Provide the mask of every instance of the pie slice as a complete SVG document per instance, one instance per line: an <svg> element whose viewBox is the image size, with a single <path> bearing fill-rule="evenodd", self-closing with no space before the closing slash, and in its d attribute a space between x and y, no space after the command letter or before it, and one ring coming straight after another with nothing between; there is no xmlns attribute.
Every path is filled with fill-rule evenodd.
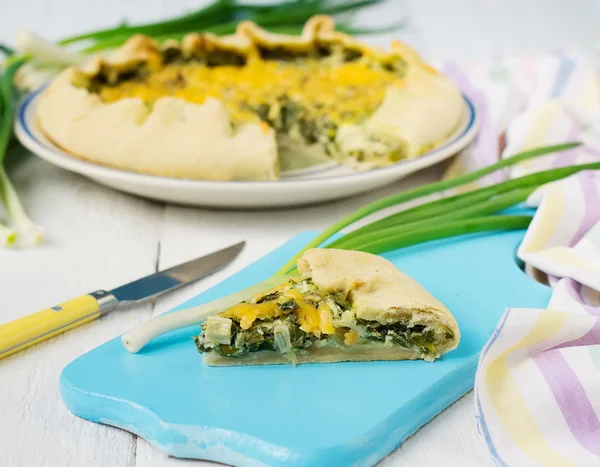
<svg viewBox="0 0 600 467"><path fill-rule="evenodd" d="M135 36L108 58L97 57L84 67L67 69L42 93L37 110L39 124L48 138L74 156L121 169L159 176L211 180L276 180L282 163L284 169L332 159L360 170L388 165L404 159L417 157L440 144L457 129L462 119L463 105L459 91L449 80L424 63L414 51L399 42L394 42L389 52L367 47L335 29L333 20L327 16L315 16L307 22L301 36L271 34L251 22L241 22L234 35L219 37L208 33L187 35L181 42L169 41L159 44L144 36Z"/></svg>
<svg viewBox="0 0 600 467"><path fill-rule="evenodd" d="M331 249L313 249L306 252L298 262L298 277L289 278L273 289L258 293L243 302L207 319L195 341L207 364L216 366L355 361L424 359L430 362L458 346L460 335L456 321L447 308L412 279L397 269L393 264L381 257L363 252Z"/></svg>

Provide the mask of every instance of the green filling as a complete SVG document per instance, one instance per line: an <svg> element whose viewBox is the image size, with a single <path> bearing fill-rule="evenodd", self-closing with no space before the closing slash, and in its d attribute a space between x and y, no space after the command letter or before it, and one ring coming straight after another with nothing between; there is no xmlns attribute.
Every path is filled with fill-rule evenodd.
<svg viewBox="0 0 600 467"><path fill-rule="evenodd" d="M295 300L289 298L281 297L281 292L277 291L261 297L256 303L261 303L273 301L277 301L277 306L286 315L274 321L263 321L257 320L253 326L245 330L241 329L240 323L233 319L231 340L229 344L204 344L204 324L202 333L194 338L198 351L201 353L214 351L220 355L230 357L242 357L250 353L265 350L278 350L275 344L275 335L274 331L275 325L285 325L289 331L291 347L296 350L301 350L311 346L317 340L327 341L326 337L321 339L313 335L302 331L296 319L296 315L292 313L298 306ZM316 295L316 288L310 279L298 282L290 281L296 288L310 295Z"/></svg>
<svg viewBox="0 0 600 467"><path fill-rule="evenodd" d="M250 353L265 350L276 351L273 322L259 322L248 329L242 330L238 322L233 320L232 338L230 345L221 344L205 346L201 336L194 337L199 353L213 351L222 356L233 357L242 357ZM300 350L311 346L313 342L320 339L311 334L307 334L302 331L295 320L295 315L291 314L286 317L278 320L276 324L282 324L288 327L290 335L291 348Z"/></svg>
<svg viewBox="0 0 600 467"><path fill-rule="evenodd" d="M326 151L333 142L337 132L337 125L330 120L327 116L309 117L309 113L301 103L290 100L288 96L282 95L277 98L276 104L271 105L264 103L254 106L247 105L246 109L251 111L256 114L259 118L280 133L286 134L295 140L308 144L320 143L324 145ZM347 115L347 119L352 119L354 115Z"/></svg>
<svg viewBox="0 0 600 467"><path fill-rule="evenodd" d="M281 293L278 291L271 294L266 295L256 302L258 304L275 300L276 299L280 296Z"/></svg>
<svg viewBox="0 0 600 467"><path fill-rule="evenodd" d="M277 102L273 104L262 103L258 105L244 105L245 109L254 113L277 132L279 146L282 151L280 155L282 171L307 167L311 165L327 161L329 157L336 159L349 157L359 162L380 161L397 162L405 157L405 149L400 142L372 135L368 136L365 147L342 150L336 139L338 131L340 125L332 120L328 115L315 113L306 108L304 104L290 99L287 95L278 96ZM345 112L340 116L342 124L360 125L369 116L360 112ZM309 152L304 148L313 148Z"/></svg>
<svg viewBox="0 0 600 467"><path fill-rule="evenodd" d="M279 351L276 343L275 328L282 325L288 328L290 339L289 347L295 351L302 351L312 346L318 341L318 345L340 345L343 341L344 333L351 329L343 327L337 328L337 335L317 337L302 331L293 312L298 306L295 300L281 296L281 292L273 292L260 298L256 303L260 303L276 301L278 307L285 315L273 321L256 320L253 326L244 330L236 320L232 318L232 330L229 344L204 343L204 332L207 326L203 324L203 332L194 338L199 353L214 352L225 357L242 357L254 352L265 350ZM436 356L439 338L435 330L423 325L410 325L409 320L385 325L378 322L357 319L356 324L365 330L360 333L362 338L412 349L418 349L422 354ZM331 294L324 296L318 292L311 280L296 281L290 280L294 287L306 294L305 300L314 302L315 306L322 300L326 302L332 311L334 319L340 319L345 311L351 310L351 305L342 294Z"/></svg>
<svg viewBox="0 0 600 467"><path fill-rule="evenodd" d="M357 320L358 325L366 326L367 330L362 336L377 341L390 341L403 347L410 348L415 347L419 349L422 353L430 355L436 355L438 342L435 330L422 325L409 326L409 322L406 321L384 325L378 322L361 320Z"/></svg>
<svg viewBox="0 0 600 467"><path fill-rule="evenodd" d="M392 343L407 348L417 348L423 354L436 356L438 344L435 331L422 325L409 326L406 322L383 325L377 322L357 320L358 324L367 328L362 337L375 341ZM265 350L277 351L273 329L275 323L258 321L255 325L245 330L241 329L240 324L233 319L232 339L229 345L221 344L205 346L201 336L194 337L199 353L214 351L222 356L231 357L242 357L250 353ZM296 350L306 349L318 341L329 342L329 337L318 338L311 334L303 333L291 312L297 305L293 299L277 305L290 313L284 318L277 320L277 324L283 324L287 326L290 333L291 347ZM332 337L331 344L340 344L339 340Z"/></svg>
<svg viewBox="0 0 600 467"><path fill-rule="evenodd" d="M295 309L299 307L294 299L289 299L283 298L283 299L279 301L277 305L279 309L283 311L284 312L289 313L295 310Z"/></svg>

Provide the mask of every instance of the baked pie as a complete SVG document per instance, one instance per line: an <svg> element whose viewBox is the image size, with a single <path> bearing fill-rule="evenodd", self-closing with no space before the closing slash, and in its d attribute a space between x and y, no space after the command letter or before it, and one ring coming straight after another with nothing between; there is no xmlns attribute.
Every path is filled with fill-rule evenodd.
<svg viewBox="0 0 600 467"><path fill-rule="evenodd" d="M439 145L458 128L464 111L461 95L453 83L422 61L418 54L400 42L394 42L389 52L367 47L346 34L336 32L333 20L327 16L315 16L307 22L300 36L272 34L251 22L240 22L234 35L220 37L209 33L186 35L181 42L169 41L160 44L145 36L134 36L107 58L96 57L83 68L70 68L62 72L42 94L37 111L40 126L47 137L73 156L120 169L159 176L208 180L277 180L280 171L330 160L361 170L389 165L401 160L414 158Z"/></svg>

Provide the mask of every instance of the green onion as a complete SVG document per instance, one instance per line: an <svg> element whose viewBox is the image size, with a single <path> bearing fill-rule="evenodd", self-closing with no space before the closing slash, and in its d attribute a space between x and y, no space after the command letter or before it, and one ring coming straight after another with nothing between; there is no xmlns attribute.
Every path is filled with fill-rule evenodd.
<svg viewBox="0 0 600 467"><path fill-rule="evenodd" d="M23 244L34 245L41 243L43 236L43 231L40 227L33 223L26 213L13 186L8 177L4 169L0 167L0 199L4 202L12 224L16 230L23 239Z"/></svg>
<svg viewBox="0 0 600 467"><path fill-rule="evenodd" d="M26 60L20 59L12 62L4 71L0 78L0 166L2 166L4 159L12 133L13 120L15 111L14 106L14 93L12 81L17 71L23 64Z"/></svg>
<svg viewBox="0 0 600 467"><path fill-rule="evenodd" d="M532 218L531 216L504 215L493 215L448 222L441 225L431 226L403 233L400 229L388 235L381 236L376 232L370 237L366 236L358 250L378 254L429 241L441 239L455 236L494 230L506 230L523 229L528 226Z"/></svg>
<svg viewBox="0 0 600 467"><path fill-rule="evenodd" d="M193 25L199 29L230 19L230 13L234 7L235 1L219 0L206 7L191 13L185 14L179 17L167 20L135 26L130 26L122 25L112 28L90 32L70 37L59 41L59 45L65 45L91 39L98 40L114 39L118 38L124 41L131 36L135 34L145 34L151 36L180 31L182 27L187 28ZM257 8L249 6L237 6L241 10L247 10L251 11Z"/></svg>
<svg viewBox="0 0 600 467"><path fill-rule="evenodd" d="M5 45L1 44L0 45L0 52L1 52L5 55L9 56L14 54L15 52L13 49Z"/></svg>
<svg viewBox="0 0 600 467"><path fill-rule="evenodd" d="M457 210L455 205L453 210L437 216L427 216L426 218L410 222L400 222L391 225L378 228L373 224L344 236L344 237L328 245L328 247L334 248L353 249L360 249L365 242L374 233L381 237L393 236L399 233L406 233L429 228L434 228L447 222L453 223L458 220L500 212L525 200L538 187L526 187L504 194L497 196L480 203L475 204L471 203L470 206L461 208Z"/></svg>
<svg viewBox="0 0 600 467"><path fill-rule="evenodd" d="M494 194L488 189L482 189L449 197L445 197L401 211L371 223L364 227L355 230L345 235L346 238L360 234L364 230L385 228L386 227L396 225L401 222L408 223L421 220L426 219L446 213L451 210L453 211L471 206L476 203L487 200Z"/></svg>
<svg viewBox="0 0 600 467"><path fill-rule="evenodd" d="M515 179L509 180L465 193L430 202L392 215L349 233L344 238L344 242L370 231L379 230L400 224L409 225L422 219L440 219L458 212L460 216L464 217L472 213L497 212L525 200L535 189L544 184L565 177L582 170L597 168L597 163L578 166L571 166L542 171Z"/></svg>
<svg viewBox="0 0 600 467"><path fill-rule="evenodd" d="M25 59L18 59L11 62L0 78L0 198L4 203L14 229L5 225L0 226L0 243L7 245L13 245L17 238L17 232L27 239L26 243L40 243L42 236L42 230L30 220L23 208L15 190L10 181L3 167L4 160L10 139L12 135L12 129L15 111L14 98L14 91L12 83L15 74L25 61Z"/></svg>
<svg viewBox="0 0 600 467"><path fill-rule="evenodd" d="M320 0L286 1L273 4L241 4L236 0L218 0L204 8L167 20L132 26L123 25L103 30L94 31L59 40L59 45L66 45L91 42L83 51L89 53L120 46L133 34L144 34L160 41L168 39L180 39L185 35L192 32L209 32L220 35L234 33L240 20L249 20L272 32L291 34L299 34L306 21L314 15L321 14L334 16L358 10L381 2L383 0L356 0L348 1ZM353 34L370 34L399 29L402 25L398 23L372 28L354 28L348 24L342 23L338 29Z"/></svg>
<svg viewBox="0 0 600 467"><path fill-rule="evenodd" d="M4 225L0 223L0 245L5 247L9 246L13 246L16 242L17 238L17 234L15 230Z"/></svg>
<svg viewBox="0 0 600 467"><path fill-rule="evenodd" d="M352 35L360 35L381 34L395 31L404 27L407 23L404 21L401 22L393 23L389 25L375 28L365 28L355 27L341 23L336 25L336 30L342 32Z"/></svg>
<svg viewBox="0 0 600 467"><path fill-rule="evenodd" d="M556 152L573 148L582 143L566 143L552 146L547 146L526 151L508 158L486 167L449 180L444 180L419 187L411 190L387 197L369 204L342 219L324 231L309 243L279 270L277 274L283 274L295 267L296 262L306 250L317 247L344 228L359 220L385 208L397 205L425 196L464 185L477 180L502 168L511 166L526 160ZM600 163L595 163L561 168L534 174L504 182L504 188L517 188L524 183L532 183L532 179L538 180L540 184L559 179L588 168L593 170L600 169ZM496 186L483 188L492 191L497 190Z"/></svg>

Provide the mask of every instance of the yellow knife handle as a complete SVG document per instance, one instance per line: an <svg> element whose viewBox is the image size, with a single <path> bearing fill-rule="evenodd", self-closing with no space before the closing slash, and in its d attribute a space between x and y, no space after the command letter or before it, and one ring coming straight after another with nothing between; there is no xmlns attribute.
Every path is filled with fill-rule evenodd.
<svg viewBox="0 0 600 467"><path fill-rule="evenodd" d="M116 307L118 303L117 299L111 294L102 290L85 295L7 323L0 326L0 359L75 327L95 319L107 313Z"/></svg>

